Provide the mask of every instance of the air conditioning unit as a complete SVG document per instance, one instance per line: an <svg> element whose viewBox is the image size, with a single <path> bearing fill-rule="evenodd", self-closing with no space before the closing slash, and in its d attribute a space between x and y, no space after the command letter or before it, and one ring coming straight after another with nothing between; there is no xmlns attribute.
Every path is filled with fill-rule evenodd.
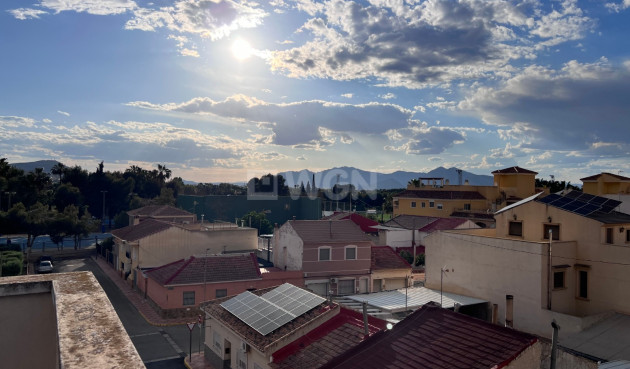
<svg viewBox="0 0 630 369"><path fill-rule="evenodd" d="M330 281L332 283L338 283L338 278L331 278Z"/></svg>
<svg viewBox="0 0 630 369"><path fill-rule="evenodd" d="M240 346L241 351L245 352L249 352L250 347L245 341L241 341L241 348Z"/></svg>

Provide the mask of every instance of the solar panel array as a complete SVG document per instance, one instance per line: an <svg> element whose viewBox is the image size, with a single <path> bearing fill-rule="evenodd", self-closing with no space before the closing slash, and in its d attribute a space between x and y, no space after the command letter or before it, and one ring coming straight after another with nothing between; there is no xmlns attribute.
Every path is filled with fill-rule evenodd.
<svg viewBox="0 0 630 369"><path fill-rule="evenodd" d="M266 335L279 328L325 301L325 299L321 297L286 283L261 296L256 295L248 291L246 291L222 303L220 305L252 328L263 335Z"/></svg>
<svg viewBox="0 0 630 369"><path fill-rule="evenodd" d="M598 211L605 213L609 213L622 203L619 201L576 191L572 191L563 196L556 194L551 194L537 201L544 203L581 215L586 216Z"/></svg>

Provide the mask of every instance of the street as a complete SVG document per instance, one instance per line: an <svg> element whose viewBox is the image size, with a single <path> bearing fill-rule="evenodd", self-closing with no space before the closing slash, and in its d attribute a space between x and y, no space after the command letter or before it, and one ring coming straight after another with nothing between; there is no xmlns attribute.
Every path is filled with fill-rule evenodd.
<svg viewBox="0 0 630 369"><path fill-rule="evenodd" d="M159 327L149 324L120 290L102 271L91 258L84 259L60 260L54 262L55 272L91 271L99 282L106 293L145 365L151 369L186 368L182 359L188 354L190 342L190 331L186 325ZM199 329L196 325L192 333L192 353L199 352L200 333Z"/></svg>

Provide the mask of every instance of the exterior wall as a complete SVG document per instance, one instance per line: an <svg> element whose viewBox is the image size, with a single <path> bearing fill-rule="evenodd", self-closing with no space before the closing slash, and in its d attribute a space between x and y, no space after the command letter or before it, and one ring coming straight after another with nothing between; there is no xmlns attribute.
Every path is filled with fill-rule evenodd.
<svg viewBox="0 0 630 369"><path fill-rule="evenodd" d="M398 205L393 208L393 216L402 215L413 215L439 217L448 217L455 211L463 211L465 204L470 204L471 211L485 211L493 208L490 202L486 200L464 200L434 199L407 198L395 197L398 201ZM431 201L435 203L433 208L429 207ZM412 207L412 202L416 202L416 207ZM442 204L442 209L438 209L438 204ZM472 190L474 189L468 186L467 190ZM424 201L425 207L421 208Z"/></svg>
<svg viewBox="0 0 630 369"><path fill-rule="evenodd" d="M494 184L499 187L501 191L505 193L507 197L514 196L523 199L535 194L535 174L522 174L508 173L504 174L498 173L500 174L494 174Z"/></svg>
<svg viewBox="0 0 630 369"><path fill-rule="evenodd" d="M263 273L261 279L255 280L224 282L209 282L205 284L205 293L204 290L204 284L179 285L169 286L163 286L151 278L145 278L142 273L138 273L138 289L142 292L146 292L146 296L152 300L160 309L164 310L193 308L199 305L204 299L208 301L217 298L217 290L227 289L227 296L233 296L241 293L249 289L259 289L277 286L287 282L299 287L304 287L304 282L302 273L298 271L291 272L271 272ZM195 305L183 305L183 292L195 291Z"/></svg>
<svg viewBox="0 0 630 369"><path fill-rule="evenodd" d="M595 181L591 181L583 182L583 192L586 193L599 196L603 196L611 194L625 194L630 193L630 182L626 180L627 181L622 181L619 179L609 175L605 173L601 173L603 174Z"/></svg>
<svg viewBox="0 0 630 369"><path fill-rule="evenodd" d="M597 369L599 366L597 361L591 360L582 356L578 356L560 347L558 347L556 351L556 369ZM542 342L542 358L540 368L550 368L551 344L550 342Z"/></svg>
<svg viewBox="0 0 630 369"><path fill-rule="evenodd" d="M537 341L526 349L518 356L511 361L511 362L502 368L508 369L537 369L541 368L541 353L542 349L540 341Z"/></svg>
<svg viewBox="0 0 630 369"><path fill-rule="evenodd" d="M335 276L365 275L369 274L371 265L371 242L367 241L348 244L344 243L334 244L335 243L325 244L316 243L314 244L305 244L303 254L303 265L302 270L306 273L308 278L316 277ZM319 261L319 249L322 247L331 247L330 260L326 261ZM356 247L356 260L345 260L345 251L346 247Z"/></svg>
<svg viewBox="0 0 630 369"><path fill-rule="evenodd" d="M255 251L257 247L257 230L252 228L233 228L220 230L200 231L192 231L174 226L164 231L143 238L135 242L130 242L126 245L117 240L119 253L117 269L121 270L121 263L125 263L124 273L138 268L149 268L164 265L190 256L195 254L199 255L206 254L206 249L209 249L208 254L219 254L225 251ZM127 252L132 258L126 257ZM133 279L133 272L129 278Z"/></svg>
<svg viewBox="0 0 630 369"><path fill-rule="evenodd" d="M411 269L384 269L382 270L373 270L371 275L372 283L370 283L371 288L374 288L373 283L374 280L381 280L381 287L380 291L394 290L395 289L404 287L404 280L406 279L408 284L411 285L412 283ZM402 282L403 286L399 287L400 282ZM373 289L369 292L375 292Z"/></svg>
<svg viewBox="0 0 630 369"><path fill-rule="evenodd" d="M421 245L421 233L417 230L415 231L402 229L400 230L379 230L379 244L389 246L393 248L402 247L410 247L413 239L413 232L415 232L415 241L416 245Z"/></svg>
<svg viewBox="0 0 630 369"><path fill-rule="evenodd" d="M630 223L622 224L603 224L595 220L581 216L541 203L532 201L496 215L498 237L519 238L507 235L509 222L515 218L523 224L523 239L535 242L549 242L543 239L543 224L554 224L560 227L559 241L575 242L575 251L572 256L565 259L554 259L554 265L563 264L571 265L566 270L565 277L568 284L563 294L565 299L572 299L575 306L574 314L580 316L596 314L609 310L613 310L624 313L630 313L630 277L624 264L630 262L630 243L626 241L627 231L630 227ZM588 275L588 299L577 298L577 282L579 266L574 264L586 265ZM613 244L606 244L606 228L612 228ZM555 256L559 250L553 246L557 241L552 241L552 252ZM566 308L561 310L570 313Z"/></svg>
<svg viewBox="0 0 630 369"><path fill-rule="evenodd" d="M274 245L275 249L273 255L274 266L286 270L302 270L303 259L303 241L288 222L274 230Z"/></svg>

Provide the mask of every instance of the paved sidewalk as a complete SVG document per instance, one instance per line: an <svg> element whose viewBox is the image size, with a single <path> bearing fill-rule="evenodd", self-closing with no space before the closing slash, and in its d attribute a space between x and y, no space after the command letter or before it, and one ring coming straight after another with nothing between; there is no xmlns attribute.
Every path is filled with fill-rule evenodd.
<svg viewBox="0 0 630 369"><path fill-rule="evenodd" d="M215 369L215 367L210 364L207 360L205 360L203 353L194 353L192 356L192 361L191 363L190 357L186 357L185 360L185 365L190 369Z"/></svg>
<svg viewBox="0 0 630 369"><path fill-rule="evenodd" d="M114 282L127 298L136 308L148 323L155 326L165 326L186 324L191 318L166 319L162 318L149 304L139 292L133 290L130 284L126 281L115 271L111 265L107 264L102 257L95 258L95 260L100 269Z"/></svg>

